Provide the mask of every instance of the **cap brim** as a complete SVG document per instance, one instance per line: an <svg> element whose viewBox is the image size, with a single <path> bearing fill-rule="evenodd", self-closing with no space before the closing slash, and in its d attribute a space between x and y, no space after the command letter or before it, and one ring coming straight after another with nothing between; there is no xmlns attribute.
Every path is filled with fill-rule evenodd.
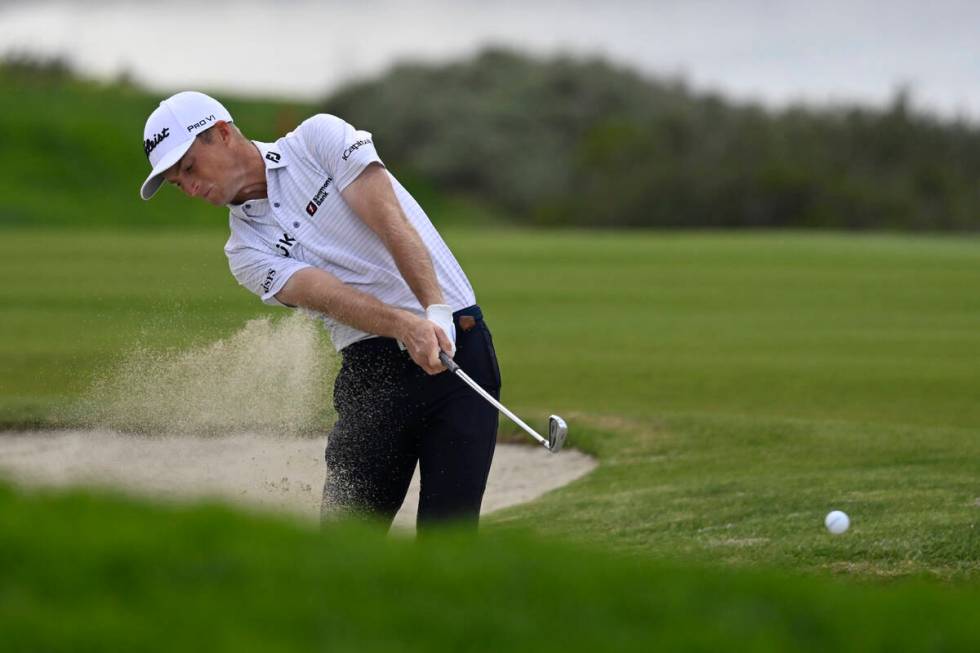
<svg viewBox="0 0 980 653"><path fill-rule="evenodd" d="M150 174L141 186L140 195L143 200L149 200L157 191L164 181L162 175L180 159L184 155L194 142L193 138L183 143L176 146L163 157L152 170Z"/></svg>

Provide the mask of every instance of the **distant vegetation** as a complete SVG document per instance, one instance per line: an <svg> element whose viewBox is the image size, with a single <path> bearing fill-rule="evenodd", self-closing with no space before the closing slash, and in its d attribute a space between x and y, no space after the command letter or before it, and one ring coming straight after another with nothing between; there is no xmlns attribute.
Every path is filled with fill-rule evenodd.
<svg viewBox="0 0 980 653"><path fill-rule="evenodd" d="M453 221L469 224L499 222L502 215L522 225L591 227L768 227L977 231L980 226L980 128L963 122L944 121L912 110L908 93L899 92L889 108L796 108L775 112L692 91L681 82L650 79L600 60L538 59L491 49L467 61L444 65L401 64L380 78L347 86L318 106L280 101L254 101L219 95L248 136L273 141L318 109L336 114L373 133L381 155L441 225ZM224 212L165 191L151 203L140 202L136 191L148 169L141 145L142 123L161 98L123 78L108 84L79 79L67 61L9 54L0 64L0 135L0 225L224 225Z"/></svg>
<svg viewBox="0 0 980 653"><path fill-rule="evenodd" d="M24 52L8 52L0 62L0 71L11 80L31 82L65 81L77 76L69 60L62 56L40 57Z"/></svg>
<svg viewBox="0 0 980 653"><path fill-rule="evenodd" d="M446 65L401 64L379 79L350 85L323 102L322 107L374 133L382 156L397 170L407 170L442 190L472 195L531 224L600 227L802 227L862 229L975 230L980 226L980 129L962 122L945 122L912 110L908 93L900 90L887 110L844 106L820 109L799 107L777 112L693 92L682 83L650 79L600 60L534 59L507 51L489 50L468 61Z"/></svg>
<svg viewBox="0 0 980 653"><path fill-rule="evenodd" d="M139 199L138 188L150 170L142 145L143 123L162 98L159 92L148 92L123 79L102 83L80 78L64 59L39 59L18 54L0 63L0 226L159 226L227 228L227 211L198 202L189 201L173 189L163 189L151 203ZM221 95L222 99L246 134L261 140L274 140L316 109L282 101L242 100Z"/></svg>

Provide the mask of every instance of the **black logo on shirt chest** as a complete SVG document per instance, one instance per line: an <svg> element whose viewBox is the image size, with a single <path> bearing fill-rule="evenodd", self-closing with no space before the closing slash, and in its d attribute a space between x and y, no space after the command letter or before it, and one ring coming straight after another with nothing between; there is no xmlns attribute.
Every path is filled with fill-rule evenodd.
<svg viewBox="0 0 980 653"><path fill-rule="evenodd" d="M282 237L276 242L275 247L286 257L290 257L290 252L292 248L296 243L296 239L290 236L286 233L283 233Z"/></svg>
<svg viewBox="0 0 980 653"><path fill-rule="evenodd" d="M306 208L308 215L312 216L316 213L318 209L329 195L328 188L334 179L329 175L326 180L309 203Z"/></svg>

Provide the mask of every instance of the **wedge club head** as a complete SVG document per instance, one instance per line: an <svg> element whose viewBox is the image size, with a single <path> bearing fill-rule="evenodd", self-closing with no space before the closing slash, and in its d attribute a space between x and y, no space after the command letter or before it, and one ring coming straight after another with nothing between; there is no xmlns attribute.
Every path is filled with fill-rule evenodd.
<svg viewBox="0 0 980 653"><path fill-rule="evenodd" d="M549 431L548 448L551 453L556 453L561 450L566 440L567 434L567 424L562 418L556 415L549 416Z"/></svg>
<svg viewBox="0 0 980 653"><path fill-rule="evenodd" d="M546 439L539 434L492 396L462 370L451 358L446 352L440 350L439 357L444 366L505 415L552 453L558 453L564 445L567 437L567 425L561 417L552 414L549 418L549 437Z"/></svg>

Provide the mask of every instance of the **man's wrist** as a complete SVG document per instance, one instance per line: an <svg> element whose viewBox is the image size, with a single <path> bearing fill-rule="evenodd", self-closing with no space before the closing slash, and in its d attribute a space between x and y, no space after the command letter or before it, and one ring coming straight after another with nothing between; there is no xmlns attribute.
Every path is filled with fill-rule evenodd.
<svg viewBox="0 0 980 653"><path fill-rule="evenodd" d="M408 311L398 309L395 320L395 332L394 337L401 342L405 342L408 334L412 329L416 321L421 318Z"/></svg>

